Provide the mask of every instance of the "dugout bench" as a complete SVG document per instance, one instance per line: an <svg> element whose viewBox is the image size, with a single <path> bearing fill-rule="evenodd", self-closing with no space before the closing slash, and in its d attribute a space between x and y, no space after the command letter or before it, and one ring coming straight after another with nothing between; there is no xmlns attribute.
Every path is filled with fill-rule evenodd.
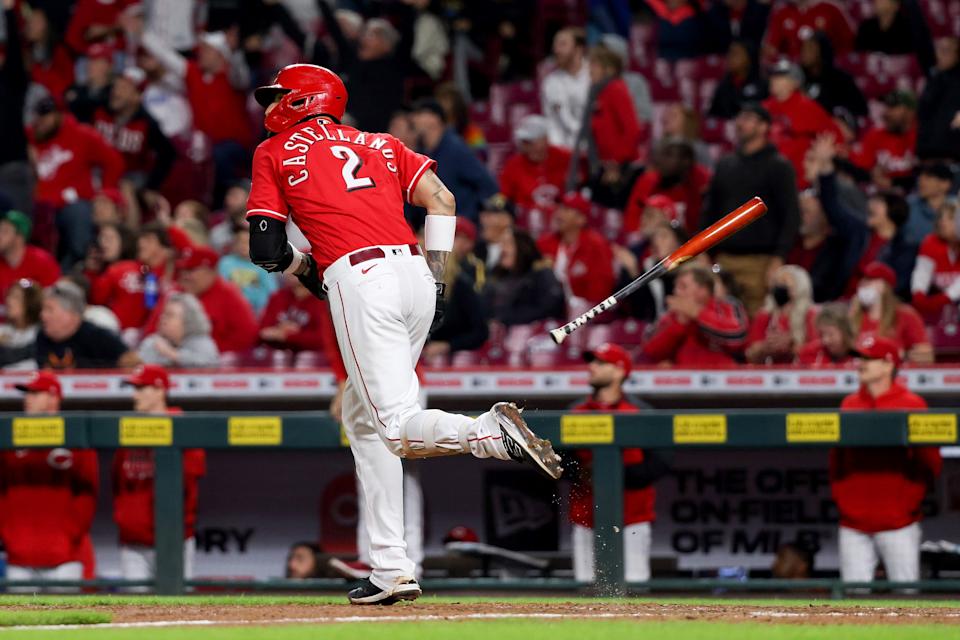
<svg viewBox="0 0 960 640"><path fill-rule="evenodd" d="M637 586L624 583L622 538L617 533L622 520L623 488L622 447L677 449L690 448L775 449L804 447L867 446L949 446L958 444L958 409L924 412L841 413L834 410L792 412L772 411L647 412L621 415L529 411L523 415L537 435L551 439L558 448L590 448L593 452L597 590L604 595L617 595L639 589L644 591L775 590L829 589L834 597L841 597L847 588L889 588L889 583L851 584L829 579L732 581L711 579L655 579ZM276 580L251 582L183 580L182 448L338 450L349 446L342 431L326 412L232 414L223 412L164 416L148 416L118 413L66 413L60 416L0 415L0 448L49 447L112 449L123 447L155 448L156 477L155 502L157 576L153 584L118 580L42 583L49 586L90 586L98 588L151 585L158 594L181 594L189 587L267 590L343 589L342 580ZM523 589L566 590L587 586L570 580L543 578L507 581L490 579L424 581L429 590ZM960 592L960 580L935 580L895 586L929 592ZM0 586L38 586L40 582L3 582Z"/></svg>

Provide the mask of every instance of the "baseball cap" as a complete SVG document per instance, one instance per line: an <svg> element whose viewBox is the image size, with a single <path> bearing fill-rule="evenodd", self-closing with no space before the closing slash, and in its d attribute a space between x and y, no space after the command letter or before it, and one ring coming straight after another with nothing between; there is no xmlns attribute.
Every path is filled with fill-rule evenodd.
<svg viewBox="0 0 960 640"><path fill-rule="evenodd" d="M465 236L474 242L477 237L477 227L472 221L459 215L456 220L455 235L461 235Z"/></svg>
<svg viewBox="0 0 960 640"><path fill-rule="evenodd" d="M214 268L216 267L220 257L218 253L210 247L202 246L189 246L182 253L181 258L177 261L176 265L179 270L190 270L202 267Z"/></svg>
<svg viewBox="0 0 960 640"><path fill-rule="evenodd" d="M548 128L547 119L543 116L535 114L531 114L524 117L519 123L514 133L514 141L517 143L531 141L546 137Z"/></svg>
<svg viewBox="0 0 960 640"><path fill-rule="evenodd" d="M37 371L26 383L16 384L15 388L22 392L47 392L55 394L58 398L62 398L62 389L61 384L57 376L53 373L49 371Z"/></svg>
<svg viewBox="0 0 960 640"><path fill-rule="evenodd" d="M904 106L915 110L917 106L917 100L915 94L909 91L900 89L892 91L886 95L883 101L885 105L889 107Z"/></svg>
<svg viewBox="0 0 960 640"><path fill-rule="evenodd" d="M740 113L751 113L757 116L764 121L768 123L772 123L772 117L768 110L761 104L757 102L744 102L740 109Z"/></svg>
<svg viewBox="0 0 960 640"><path fill-rule="evenodd" d="M113 47L106 43L102 42L98 42L90 45L86 51L86 57L89 59L103 59L112 60L115 51Z"/></svg>
<svg viewBox="0 0 960 640"><path fill-rule="evenodd" d="M629 355L623 347L613 343L603 343L596 347L583 353L583 358L585 362L589 362L598 361L618 365L624 369L626 375L630 374L632 367L632 363Z"/></svg>
<svg viewBox="0 0 960 640"><path fill-rule="evenodd" d="M804 75L801 67L797 64L787 59L780 59L768 68L768 75L772 77L780 75L787 75L801 85L804 81Z"/></svg>
<svg viewBox="0 0 960 640"><path fill-rule="evenodd" d="M444 537L443 540L444 544L451 542L480 542L479 537L475 531L471 528L463 525L457 525L450 529Z"/></svg>
<svg viewBox="0 0 960 640"><path fill-rule="evenodd" d="M655 194L648 197L645 202L645 208L652 208L660 210L666 217L671 225L679 222L679 213L675 202L670 198L662 194Z"/></svg>
<svg viewBox="0 0 960 640"><path fill-rule="evenodd" d="M33 109L34 114L40 116L58 112L62 110L59 101L55 98L49 95L41 98L34 104Z"/></svg>
<svg viewBox="0 0 960 640"><path fill-rule="evenodd" d="M868 279L880 279L885 281L892 287L896 287L896 272L889 266L880 262L875 261L868 264L864 269L863 274L863 278Z"/></svg>
<svg viewBox="0 0 960 640"><path fill-rule="evenodd" d="M588 199L578 192L568 192L561 198L561 204L565 207L573 209L586 216L589 216L592 208L592 204Z"/></svg>
<svg viewBox="0 0 960 640"><path fill-rule="evenodd" d="M25 239L29 239L32 228L32 220L25 214L17 210L10 210L5 213L1 219L8 222L13 225L18 235Z"/></svg>
<svg viewBox="0 0 960 640"><path fill-rule="evenodd" d="M507 213L512 216L516 215L513 205L503 193L497 193L486 199L481 205L480 212L499 213Z"/></svg>
<svg viewBox="0 0 960 640"><path fill-rule="evenodd" d="M166 390L170 390L170 382L168 373L162 366L154 364L145 364L136 368L131 376L123 380L122 384L135 387L156 386L160 386Z"/></svg>
<svg viewBox="0 0 960 640"><path fill-rule="evenodd" d="M199 39L200 43L215 50L225 58L230 59L232 52L225 33L222 31L215 31L213 32L205 32L200 35Z"/></svg>
<svg viewBox="0 0 960 640"><path fill-rule="evenodd" d="M890 360L896 368L901 365L900 346L898 343L891 339L871 334L866 334L859 339L854 347L850 352L852 356L867 359Z"/></svg>

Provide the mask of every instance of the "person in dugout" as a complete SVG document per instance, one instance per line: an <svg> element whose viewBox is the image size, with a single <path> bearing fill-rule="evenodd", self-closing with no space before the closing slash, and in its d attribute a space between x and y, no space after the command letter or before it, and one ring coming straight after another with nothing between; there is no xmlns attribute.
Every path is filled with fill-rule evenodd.
<svg viewBox="0 0 960 640"><path fill-rule="evenodd" d="M7 554L7 579L12 580L76 580L94 578L94 553L89 534L95 513L99 482L97 453L89 449L70 449L58 447L7 450L0 453L0 537ZM62 397L62 386L56 375L48 371L39 371L23 384L17 384L16 388L24 393L23 413L29 416L46 416L59 414ZM38 587L9 588L9 591L36 592ZM56 587L42 590L64 592L72 589Z"/></svg>
<svg viewBox="0 0 960 640"><path fill-rule="evenodd" d="M920 555L922 503L929 487L940 473L942 462L938 447L867 447L863 448L839 448L831 451L829 468L832 494L838 508L840 524L838 541L842 580L846 582L868 582L874 579L878 561L882 561L888 580L897 582L916 581L920 576ZM841 409L863 411L926 410L926 402L897 381L897 371L901 363L900 346L890 339L867 334L856 343L853 354L858 360L860 389L843 400Z"/></svg>
<svg viewBox="0 0 960 640"><path fill-rule="evenodd" d="M156 574L154 503L155 460L153 449L121 448L115 452L112 464L113 496L113 515L119 531L122 578L129 580L152 580ZM164 416L183 413L179 408L167 406L167 397L170 387L170 379L166 370L158 365L147 364L137 368L132 375L124 380L124 384L134 387L133 399L134 411L142 415ZM206 472L206 455L202 449L185 449L183 453L184 523L184 578L192 577L196 545L194 535L198 505L198 481Z"/></svg>
<svg viewBox="0 0 960 640"><path fill-rule="evenodd" d="M660 452L627 447L623 452L624 476L624 499L622 531L624 550L624 572L627 582L642 582L650 579L651 524L655 517L655 493L654 482L669 471L668 462ZM623 386L630 374L632 366L630 356L622 346L605 342L592 350L584 352L583 356L589 367L589 384L594 389L590 397L573 407L573 412L636 413L640 408L626 399ZM578 582L594 581L594 537L593 524L594 502L592 487L592 453L588 450L576 450L570 499L570 518L573 525L572 538L574 576Z"/></svg>

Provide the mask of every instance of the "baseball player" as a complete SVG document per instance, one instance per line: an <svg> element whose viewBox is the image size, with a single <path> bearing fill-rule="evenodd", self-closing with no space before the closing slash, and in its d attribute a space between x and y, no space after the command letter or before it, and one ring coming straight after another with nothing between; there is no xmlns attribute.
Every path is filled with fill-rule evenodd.
<svg viewBox="0 0 960 640"><path fill-rule="evenodd" d="M293 273L317 296L328 295L339 346L349 373L341 411L365 498L364 515L369 531L372 575L348 595L353 604L390 604L422 595L403 541L403 489L401 457L420 458L469 453L477 457L527 462L553 479L561 474L560 460L550 444L529 431L516 406L502 401L478 418L425 409L418 403L419 383L414 368L430 329L443 318L443 269L453 244L456 222L454 197L434 173L435 161L413 152L389 134L363 132L341 124L348 97L343 83L337 75L321 66L294 64L280 70L273 84L256 89L255 98L266 108L264 126L275 135L259 145L253 159L253 182L248 204L251 260L268 271ZM401 212L405 201L426 208L425 256ZM284 225L290 216L312 245L310 254L301 253L288 242Z"/></svg>
<svg viewBox="0 0 960 640"><path fill-rule="evenodd" d="M87 449L58 448L49 449L20 449L1 452L0 457L0 536L7 554L7 578L13 580L43 579L54 580L79 580L85 577L85 564L93 565L93 554L89 534L96 508L99 479L97 453ZM24 393L24 413L28 415L49 415L59 413L62 394L61 385L56 375L48 371L39 371L27 383L15 385ZM31 587L25 591L37 591Z"/></svg>
<svg viewBox="0 0 960 640"><path fill-rule="evenodd" d="M153 449L121 448L116 451L112 462L113 514L119 531L121 568L123 578L131 580L150 580L156 573L154 503L154 489L155 467ZM146 415L173 415L183 413L180 409L167 406L167 394L170 388L170 380L167 371L159 365L147 364L139 367L123 383L134 388L133 399L134 411ZM188 579L192 577L196 545L194 535L198 506L198 481L206 472L206 455L202 449L185 449L183 455L184 521L184 576Z"/></svg>

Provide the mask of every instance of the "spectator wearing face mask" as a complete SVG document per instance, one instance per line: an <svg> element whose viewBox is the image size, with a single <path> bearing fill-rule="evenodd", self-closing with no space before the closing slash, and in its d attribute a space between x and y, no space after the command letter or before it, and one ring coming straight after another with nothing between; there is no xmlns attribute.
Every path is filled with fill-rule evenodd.
<svg viewBox="0 0 960 640"><path fill-rule="evenodd" d="M847 308L843 303L833 303L822 308L816 319L816 326L817 338L800 348L797 355L797 360L799 364L810 366L846 364L852 360L851 350L854 344L854 336Z"/></svg>
<svg viewBox="0 0 960 640"><path fill-rule="evenodd" d="M960 205L955 201L948 201L941 206L935 232L927 236L921 245L911 280L911 286L913 305L927 318L933 322L938 321L945 307L956 307L960 301Z"/></svg>
<svg viewBox="0 0 960 640"><path fill-rule="evenodd" d="M754 363L775 364L792 363L798 351L816 337L815 322L817 312L812 299L812 288L809 276L802 268L792 265L781 266L774 274L771 291L764 305L752 322L747 340L748 344L745 353L748 362Z"/></svg>
<svg viewBox="0 0 960 640"><path fill-rule="evenodd" d="M934 356L932 344L922 319L914 308L899 301L894 294L896 275L890 267L882 263L874 262L867 265L856 291L856 296L850 306L851 324L859 339L867 335L871 335L891 340L905 353L907 361L917 364L928 364L933 362Z"/></svg>

